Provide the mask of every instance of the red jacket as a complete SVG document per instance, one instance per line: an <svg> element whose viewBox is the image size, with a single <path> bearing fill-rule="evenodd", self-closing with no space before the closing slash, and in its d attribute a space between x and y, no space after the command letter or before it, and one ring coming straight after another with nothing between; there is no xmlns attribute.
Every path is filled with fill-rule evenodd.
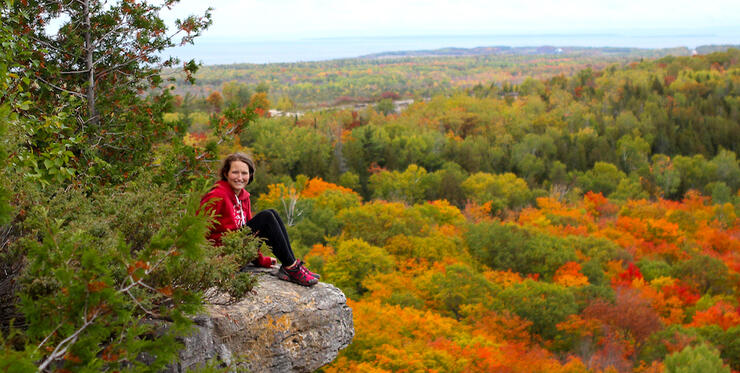
<svg viewBox="0 0 740 373"><path fill-rule="evenodd" d="M208 201L212 201L208 206L207 212L214 212L216 221L207 238L213 241L215 245L221 246L221 235L225 232L238 229L245 225L247 221L252 219L250 195L246 190L242 189L238 196L232 190L228 182L221 180L207 193L202 198L200 204L202 208ZM257 265L269 268L272 264L272 258L263 255L258 250L258 256L253 262Z"/></svg>
<svg viewBox="0 0 740 373"><path fill-rule="evenodd" d="M215 213L216 221L207 238L211 240L217 245L221 245L221 235L225 232L235 230L241 228L246 222L252 218L250 195L246 190L242 189L237 197L231 188L227 181L220 180L201 200L201 206L204 206L207 202L212 201L209 205L207 211ZM239 207L241 203L241 210Z"/></svg>

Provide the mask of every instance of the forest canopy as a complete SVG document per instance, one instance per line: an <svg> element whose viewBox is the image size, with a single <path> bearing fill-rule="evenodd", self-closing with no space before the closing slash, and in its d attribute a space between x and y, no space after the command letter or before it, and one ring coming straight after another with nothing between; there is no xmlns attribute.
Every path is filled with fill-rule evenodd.
<svg viewBox="0 0 740 373"><path fill-rule="evenodd" d="M210 25L209 13L184 19L167 31L160 14L177 1L158 7L143 1L53 3L3 0L0 30L0 160L4 163L0 191L0 371L158 371L178 358L179 337L187 333L212 288L237 300L247 296L255 280L237 270L251 260L260 244L245 231L225 237L220 248L204 239L213 217L198 213L200 196L212 185L220 157L237 150L252 153L258 165L251 191L257 209L274 208L284 217L295 251L326 281L341 288L353 310L356 338L325 371L444 371L661 372L687 367L708 372L740 371L740 219L740 162L740 51L735 49L694 56L652 56L607 60L585 55L556 59L552 54L512 57L399 58L393 61L344 60L323 62L316 82L337 82L328 92L314 88L307 65L266 65L258 74L275 77L248 84L205 70L214 76L208 96L177 95L186 82L168 81L162 70L181 65L160 55L166 48L191 41ZM343 103L342 97L372 96L372 104L271 116L270 109L296 109L296 103ZM68 15L55 35L46 34L45 24ZM182 79L192 78L198 65L186 61ZM415 101L404 108L395 105L409 96ZM155 327L164 321L172 325L165 333ZM295 83L276 84L289 75ZM217 362L202 370L218 371Z"/></svg>

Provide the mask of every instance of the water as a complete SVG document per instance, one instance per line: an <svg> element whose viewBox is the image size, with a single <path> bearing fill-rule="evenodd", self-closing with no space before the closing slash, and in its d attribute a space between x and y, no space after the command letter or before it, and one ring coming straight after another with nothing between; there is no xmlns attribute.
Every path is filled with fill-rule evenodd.
<svg viewBox="0 0 740 373"><path fill-rule="evenodd" d="M536 46L556 46L662 48L683 47L694 48L702 45L721 44L740 44L740 30L719 30L692 34L667 33L659 34L615 33L593 34L500 35L424 36L372 37L345 37L292 40L260 41L197 39L195 45L172 49L168 52L185 60L194 59L207 65L216 64L245 63L265 63L315 61L354 57L383 52L436 49L449 47L470 48L486 46L508 46L513 47Z"/></svg>

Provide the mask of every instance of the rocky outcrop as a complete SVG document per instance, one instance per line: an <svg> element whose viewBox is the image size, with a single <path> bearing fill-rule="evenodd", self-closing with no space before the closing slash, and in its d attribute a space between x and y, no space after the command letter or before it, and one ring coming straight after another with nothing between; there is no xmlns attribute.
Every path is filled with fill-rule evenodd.
<svg viewBox="0 0 740 373"><path fill-rule="evenodd" d="M333 361L340 350L349 345L354 335L352 312L343 293L333 285L321 283L309 288L279 280L275 275L277 270L250 268L260 279L252 294L239 303L228 305L212 305L208 307L207 314L196 318L197 330L184 340L185 347L181 354L180 362L170 368L169 372L184 372L214 358L218 359L232 371L269 372L310 372Z"/></svg>

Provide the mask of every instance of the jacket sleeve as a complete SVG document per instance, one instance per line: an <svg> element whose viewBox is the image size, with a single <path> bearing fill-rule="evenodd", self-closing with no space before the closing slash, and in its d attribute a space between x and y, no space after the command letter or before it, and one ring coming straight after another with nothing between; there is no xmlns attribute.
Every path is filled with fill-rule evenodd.
<svg viewBox="0 0 740 373"><path fill-rule="evenodd" d="M245 201L246 211L246 220L248 221L252 219L252 213L250 197L248 195Z"/></svg>
<svg viewBox="0 0 740 373"><path fill-rule="evenodd" d="M222 223L223 217L223 212L225 203L223 198L212 191L209 191L201 200L199 213L213 214L214 219L214 223L209 232L208 239L212 240L215 244L220 245L221 243L220 239L221 235L225 230Z"/></svg>

